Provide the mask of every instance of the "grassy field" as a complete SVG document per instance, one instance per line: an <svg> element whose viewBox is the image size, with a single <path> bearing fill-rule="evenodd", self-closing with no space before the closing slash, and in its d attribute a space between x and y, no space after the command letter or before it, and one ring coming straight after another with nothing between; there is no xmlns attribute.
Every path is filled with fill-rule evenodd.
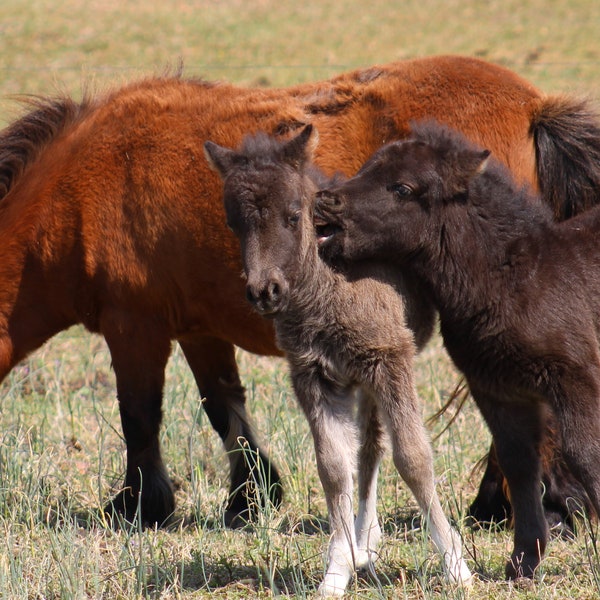
<svg viewBox="0 0 600 600"><path fill-rule="evenodd" d="M106 528L97 511L121 483L124 471L124 451L110 360L103 340L77 327L58 336L11 372L0 389L0 599L310 597L323 574L326 511L308 429L296 406L283 361L238 353L242 374L248 393L248 404L260 434L284 476L285 501L281 511L263 514L253 530L229 531L221 525L227 484L227 463L218 438L203 415L193 379L177 347L168 367L162 440L166 460L177 487L178 524L168 531ZM20 111L12 95L68 92L76 96L89 84L100 90L160 70L183 59L186 74L226 80L245 85L284 85L325 78L346 69L426 54L459 53L483 57L510 67L546 91L600 97L600 4L595 0L502 0L323 1L305 4L290 0L114 1L13 0L0 5L0 126L10 122ZM469 592L444 584L439 563L421 528L415 505L388 458L382 467L379 508L385 535L376 577L356 578L347 596L351 598L583 599L600 597L600 573L595 528L581 524L575 541L552 540L536 586L524 588L504 583L501 572L512 543L511 532L472 531L461 522L481 477L474 469L490 441L477 411L469 403L453 425L434 440L439 490L448 512L457 522L464 537L469 562L480 578ZM418 358L418 380L426 417L435 413L459 379L436 338ZM432 437L441 433L445 424L443 417L431 426Z"/></svg>

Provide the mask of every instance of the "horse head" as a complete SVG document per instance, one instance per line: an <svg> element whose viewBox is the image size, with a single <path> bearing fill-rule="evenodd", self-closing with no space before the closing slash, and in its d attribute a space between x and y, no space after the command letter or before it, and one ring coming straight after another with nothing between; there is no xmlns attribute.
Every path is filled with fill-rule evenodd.
<svg viewBox="0 0 600 600"><path fill-rule="evenodd" d="M303 262L311 244L316 247L311 221L313 188L302 167L310 163L310 151L317 137L312 134L312 126L308 125L292 140L280 141L261 133L246 138L239 150L231 150L209 141L205 143L205 154L210 165L222 178L224 185L224 203L228 225L240 242L245 275L247 279L246 296L257 311L264 316L273 317L287 308L291 291L303 268Z"/></svg>

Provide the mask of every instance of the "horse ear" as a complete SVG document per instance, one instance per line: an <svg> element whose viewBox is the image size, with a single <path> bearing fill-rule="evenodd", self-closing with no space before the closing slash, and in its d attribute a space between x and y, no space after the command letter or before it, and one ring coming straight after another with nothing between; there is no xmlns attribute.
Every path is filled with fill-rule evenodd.
<svg viewBox="0 0 600 600"><path fill-rule="evenodd" d="M307 124L299 134L287 142L283 148L283 159L295 168L299 168L305 162L311 159L315 148L318 144L318 133L313 128L312 124Z"/></svg>
<svg viewBox="0 0 600 600"><path fill-rule="evenodd" d="M204 153L209 166L220 175L223 180L236 161L237 153L230 149L220 146L212 141L206 141L204 144Z"/></svg>
<svg viewBox="0 0 600 600"><path fill-rule="evenodd" d="M471 181L486 170L488 164L491 151L487 150L480 151L480 150L475 151L468 149L461 152L458 156L458 164L456 169L448 179L446 183L446 190L449 194L448 198L455 202L458 198L464 201L467 197L467 193Z"/></svg>
<svg viewBox="0 0 600 600"><path fill-rule="evenodd" d="M488 164L491 151L486 149L482 151L475 153L474 157L474 167L473 175L478 175L482 173L486 170Z"/></svg>

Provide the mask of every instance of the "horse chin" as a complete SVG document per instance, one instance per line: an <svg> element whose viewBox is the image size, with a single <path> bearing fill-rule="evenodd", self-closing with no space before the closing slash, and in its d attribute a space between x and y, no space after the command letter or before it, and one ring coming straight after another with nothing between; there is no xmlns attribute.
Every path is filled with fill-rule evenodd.
<svg viewBox="0 0 600 600"><path fill-rule="evenodd" d="M346 264L344 248L344 237L340 232L323 237L317 239L319 256L323 261L336 270L345 270Z"/></svg>
<svg viewBox="0 0 600 600"><path fill-rule="evenodd" d="M266 319L271 320L275 319L286 311L287 306L287 302L283 303L279 303L274 306L254 306L255 311L262 317Z"/></svg>

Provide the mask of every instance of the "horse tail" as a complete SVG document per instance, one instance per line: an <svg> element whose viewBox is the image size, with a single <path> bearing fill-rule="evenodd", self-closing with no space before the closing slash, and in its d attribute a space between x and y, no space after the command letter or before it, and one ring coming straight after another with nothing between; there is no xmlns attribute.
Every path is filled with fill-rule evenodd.
<svg viewBox="0 0 600 600"><path fill-rule="evenodd" d="M0 132L0 200L5 197L27 166L35 158L42 148L79 115L82 108L89 102L78 103L69 98L48 99L33 96L21 98L22 102L32 108L29 112Z"/></svg>
<svg viewBox="0 0 600 600"><path fill-rule="evenodd" d="M535 146L538 184L542 197L553 210L557 219L564 220L600 202L600 122L597 114L585 100L557 96L545 98L531 121L530 132L533 136Z"/></svg>

